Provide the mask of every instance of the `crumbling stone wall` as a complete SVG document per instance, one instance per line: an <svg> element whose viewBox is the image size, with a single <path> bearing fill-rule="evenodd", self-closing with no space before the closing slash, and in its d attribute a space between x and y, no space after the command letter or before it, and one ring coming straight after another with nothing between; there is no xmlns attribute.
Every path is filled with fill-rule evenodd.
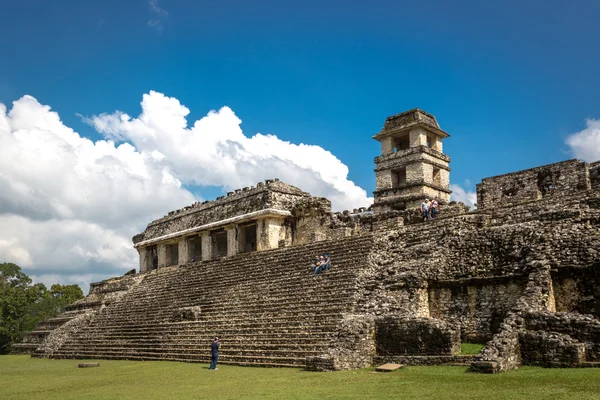
<svg viewBox="0 0 600 400"><path fill-rule="evenodd" d="M538 200L544 197L559 194L571 194L591 188L589 173L587 163L575 159L530 169L483 179L481 183L477 185L477 206L483 209L498 206L504 206L530 200Z"/></svg>
<svg viewBox="0 0 600 400"><path fill-rule="evenodd" d="M594 315L600 319L600 285L597 284L600 277L600 263L594 263L588 267L576 266L559 266L551 271L552 280L556 305L556 310L560 312L575 312Z"/></svg>
<svg viewBox="0 0 600 400"><path fill-rule="evenodd" d="M327 353L317 357L311 357L307 358L306 369L314 371L324 371L341 370L363 368L371 366L375 355L375 324L373 318L369 316L347 314L339 323L334 337L329 344L329 349Z"/></svg>
<svg viewBox="0 0 600 400"><path fill-rule="evenodd" d="M524 324L523 313L528 312L554 311L554 303L549 266L540 260L531 260L529 266L530 271L525 289L514 308L508 315L500 327L500 332L493 336L480 353L481 359L473 363L471 367L474 372L493 373L511 370L521 365L522 359L520 344L520 334L523 330ZM537 255L543 259L543 254Z"/></svg>
<svg viewBox="0 0 600 400"><path fill-rule="evenodd" d="M499 332L501 324L514 306L524 290L525 282L522 276L512 276L508 275L486 278L471 278L443 281L429 282L429 307L431 318L460 323L461 340L474 343L485 343L490 340L493 335Z"/></svg>
<svg viewBox="0 0 600 400"><path fill-rule="evenodd" d="M327 225L331 217L331 202L324 198L307 198L297 202L295 206L291 209L291 214L295 221L295 226L293 240L293 245L300 245L325 240L327 237Z"/></svg>
<svg viewBox="0 0 600 400"><path fill-rule="evenodd" d="M575 367L582 363L585 359L585 345L574 340L567 335L542 331L527 331L519 333L519 339L520 351L523 364L547 367Z"/></svg>
<svg viewBox="0 0 600 400"><path fill-rule="evenodd" d="M591 163L590 166L589 171L591 188L596 189L600 188L600 161L596 161L598 162Z"/></svg>
<svg viewBox="0 0 600 400"><path fill-rule="evenodd" d="M403 355L452 355L460 353L460 331L454 326L444 321L427 318L410 318L388 315L375 319L376 351L378 357L385 357Z"/></svg>
<svg viewBox="0 0 600 400"><path fill-rule="evenodd" d="M151 239L215 222L271 208L286 211L294 207L297 202L313 197L308 193L304 192L297 188L276 179L258 183L256 187L248 187L230 192L226 196L222 196L213 201L206 201L182 208L171 212L167 215L148 224L146 230L133 238L134 244Z"/></svg>
<svg viewBox="0 0 600 400"><path fill-rule="evenodd" d="M585 348L585 356L588 361L600 362L600 320L589 315L574 313L552 313L545 311L539 312L528 312L523 315L524 322L523 326L525 330L541 332L550 332L561 335L565 335L567 339L563 340L566 344L571 343L582 343Z"/></svg>

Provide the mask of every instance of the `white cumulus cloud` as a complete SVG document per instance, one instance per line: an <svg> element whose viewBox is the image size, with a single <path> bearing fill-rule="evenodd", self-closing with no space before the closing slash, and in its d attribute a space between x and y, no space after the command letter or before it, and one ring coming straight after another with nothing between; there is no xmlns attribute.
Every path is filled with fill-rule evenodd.
<svg viewBox="0 0 600 400"><path fill-rule="evenodd" d="M570 135L566 140L567 145L569 146L571 151L575 156L577 158L589 162L600 160L600 120L592 119L588 119L586 122L586 128L579 132Z"/></svg>
<svg viewBox="0 0 600 400"><path fill-rule="evenodd" d="M370 205L372 201L364 190L348 179L348 167L330 152L316 145L296 144L281 140L274 135L258 133L251 137L245 136L240 126L241 121L230 108L224 107L217 111L212 111L189 128L186 118L190 111L175 98L171 98L157 92L144 95L141 104L142 112L136 119L118 111L111 114L101 114L87 119L96 129L108 138L129 141L142 153L158 151L166 157L177 172L178 177L184 181L198 185L215 185L230 189L252 185L266 178L275 177L315 194L329 198L336 209L350 208Z"/></svg>
<svg viewBox="0 0 600 400"><path fill-rule="evenodd" d="M64 124L57 113L30 96L25 96L13 103L11 109L0 103L0 262L14 262L22 266L31 277L45 283L79 283L86 290L89 282L121 274L137 265L137 254L132 246L131 237L142 230L150 220L200 199L184 188L184 184L221 186L226 190L252 185L267 178L277 177L314 194L331 198L336 209L368 206L372 201L365 191L347 179L348 168L332 154L319 146L285 142L272 135L256 134L248 138L240 128L241 121L228 106L212 112L189 127L186 118L190 111L177 100L156 92L143 95L141 114L136 119L120 112L97 115L85 120L106 136L104 140L91 141Z"/></svg>
<svg viewBox="0 0 600 400"><path fill-rule="evenodd" d="M450 191L452 189L451 200L456 201L462 202L467 205L471 207L475 206L477 199L476 192L466 190L457 184L450 184Z"/></svg>

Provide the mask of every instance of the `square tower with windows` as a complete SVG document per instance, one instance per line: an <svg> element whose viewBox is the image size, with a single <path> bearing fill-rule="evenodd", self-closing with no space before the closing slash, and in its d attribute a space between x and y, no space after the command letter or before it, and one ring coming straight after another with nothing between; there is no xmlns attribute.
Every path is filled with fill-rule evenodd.
<svg viewBox="0 0 600 400"><path fill-rule="evenodd" d="M374 211L379 212L393 210L403 210L418 207L423 200L436 198L440 204L448 203L450 199L449 180L449 167L450 157L443 153L442 140L450 136L445 131L441 130L434 116L419 109L413 109L387 118L381 131L372 137L381 143L381 155L375 158L376 188L374 195Z"/></svg>

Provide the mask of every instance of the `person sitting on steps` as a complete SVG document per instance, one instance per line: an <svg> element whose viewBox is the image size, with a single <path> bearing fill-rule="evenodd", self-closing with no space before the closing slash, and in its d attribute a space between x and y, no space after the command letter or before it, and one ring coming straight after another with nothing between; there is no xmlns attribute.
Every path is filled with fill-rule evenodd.
<svg viewBox="0 0 600 400"><path fill-rule="evenodd" d="M319 256L316 256L315 259L313 266L311 267L313 271L313 275L318 275L321 271L321 261Z"/></svg>
<svg viewBox="0 0 600 400"><path fill-rule="evenodd" d="M329 270L331 267L331 262L328 254L326 253L322 256L321 262L323 271L324 270Z"/></svg>

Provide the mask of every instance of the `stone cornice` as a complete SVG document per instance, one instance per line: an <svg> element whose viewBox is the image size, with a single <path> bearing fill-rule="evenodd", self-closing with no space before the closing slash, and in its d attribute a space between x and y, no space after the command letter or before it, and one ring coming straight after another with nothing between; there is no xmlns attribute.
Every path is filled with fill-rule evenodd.
<svg viewBox="0 0 600 400"><path fill-rule="evenodd" d="M375 157L374 160L375 164L391 160L408 156L414 154L421 153L425 153L437 158L446 162L450 162L450 157L443 153L432 149L426 146L420 145L408 149L388 154Z"/></svg>
<svg viewBox="0 0 600 400"><path fill-rule="evenodd" d="M424 164L428 164L433 166L447 171L451 171L450 167L444 164L435 162L435 161L422 158L416 159L408 159L410 160L402 159L393 159L380 164L374 170L375 172L388 170L413 164L418 163Z"/></svg>
<svg viewBox="0 0 600 400"><path fill-rule="evenodd" d="M377 190L373 192L376 200L379 198L390 196L399 196L403 195L403 191L409 188L425 186L436 190L450 194L453 192L446 188L433 184L425 182L415 182L417 183L404 184L397 187Z"/></svg>
<svg viewBox="0 0 600 400"><path fill-rule="evenodd" d="M221 196L214 200L210 201L198 202L184 208L169 212L168 215L155 220L149 223L147 227L150 227L187 215L212 209L212 208L223 205L265 192L271 192L295 195L301 197L306 197L311 195L283 182L276 178L267 180L258 183L256 187L247 187L230 192L225 196Z"/></svg>
<svg viewBox="0 0 600 400"><path fill-rule="evenodd" d="M224 226L234 223L238 223L242 221L260 217L276 216L283 217L291 216L290 212L286 210L271 209L269 208L245 214L222 220L187 229L171 233L166 235L142 241L134 245L134 249L162 241L171 239L193 233Z"/></svg>
<svg viewBox="0 0 600 400"><path fill-rule="evenodd" d="M443 137L450 137L447 133L440 129L435 116L418 108L416 108L404 112L387 117L382 130L373 136L374 139L379 140L387 136L412 129L416 127L422 127L433 132Z"/></svg>

